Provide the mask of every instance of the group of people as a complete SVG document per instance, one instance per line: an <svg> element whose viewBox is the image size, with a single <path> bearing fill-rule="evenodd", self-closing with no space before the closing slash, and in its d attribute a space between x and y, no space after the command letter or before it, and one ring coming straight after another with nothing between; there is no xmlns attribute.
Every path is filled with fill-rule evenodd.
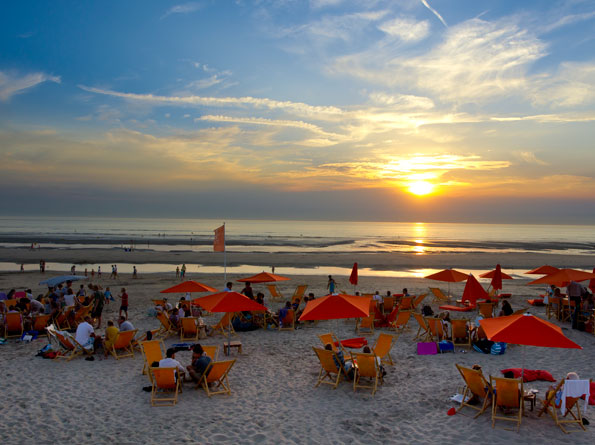
<svg viewBox="0 0 595 445"><path fill-rule="evenodd" d="M166 357L157 362L158 361L151 363L151 367L170 368L176 368L176 378L181 379L185 382L190 382L199 383L199 379L204 375L208 375L208 369L212 361L199 343L192 345L192 352L191 363L185 367L176 359L177 348L169 347L166 352Z"/></svg>
<svg viewBox="0 0 595 445"><path fill-rule="evenodd" d="M593 315L593 311L595 308L595 303L593 295L588 288L575 281L570 281L566 287L566 295L563 295L560 288L552 284L548 289L544 298L544 304L548 304L552 298L556 298L561 299L567 296L569 300L574 305L574 309L571 314L572 329L579 329L579 321L582 315L584 319L589 320Z"/></svg>
<svg viewBox="0 0 595 445"><path fill-rule="evenodd" d="M186 267L185 262L181 267L181 269L178 265L176 268L176 278L184 279L186 274Z"/></svg>
<svg viewBox="0 0 595 445"><path fill-rule="evenodd" d="M110 350L114 344L120 331L130 331L134 330L133 324L123 316L119 316L117 323L119 324L117 328L112 320L108 320L104 336L97 335L93 326L91 316L86 316L83 322L79 323L76 329L74 338L84 349L92 350L96 353L103 349L104 358L108 356Z"/></svg>

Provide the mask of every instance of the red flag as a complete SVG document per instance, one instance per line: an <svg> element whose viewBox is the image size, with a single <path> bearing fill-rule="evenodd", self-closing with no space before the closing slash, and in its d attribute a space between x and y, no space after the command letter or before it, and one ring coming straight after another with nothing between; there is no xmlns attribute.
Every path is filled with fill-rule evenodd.
<svg viewBox="0 0 595 445"><path fill-rule="evenodd" d="M213 247L215 252L221 252L225 251L225 224L214 230L215 235Z"/></svg>
<svg viewBox="0 0 595 445"><path fill-rule="evenodd" d="M353 266L351 274L349 280L350 283L354 285L354 286L358 284L358 264L356 261Z"/></svg>

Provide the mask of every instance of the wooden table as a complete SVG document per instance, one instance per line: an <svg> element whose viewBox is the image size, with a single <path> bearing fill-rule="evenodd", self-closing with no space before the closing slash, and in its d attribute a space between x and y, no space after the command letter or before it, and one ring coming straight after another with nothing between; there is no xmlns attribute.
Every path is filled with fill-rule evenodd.
<svg viewBox="0 0 595 445"><path fill-rule="evenodd" d="M238 353L241 354L242 352L242 343L239 341L234 341L230 342L224 342L223 347L224 354L228 356L230 353L231 348L233 348L237 349Z"/></svg>

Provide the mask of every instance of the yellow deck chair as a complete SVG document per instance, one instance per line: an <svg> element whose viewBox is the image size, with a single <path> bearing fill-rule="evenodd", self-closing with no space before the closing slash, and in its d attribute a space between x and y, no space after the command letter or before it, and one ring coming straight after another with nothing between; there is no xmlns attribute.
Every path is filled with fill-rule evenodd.
<svg viewBox="0 0 595 445"><path fill-rule="evenodd" d="M490 376L490 385L494 391L494 395L492 398L492 427L495 428L496 420L503 420L516 423L517 425L516 431L519 431L523 413L523 398L524 396L523 383L521 379L510 379ZM517 409L517 415L509 416L497 412L499 408L510 410L511 409Z"/></svg>
<svg viewBox="0 0 595 445"><path fill-rule="evenodd" d="M296 300L300 300L299 301L298 305L302 300L306 290L308 287L308 285L298 285L295 290L293 295L291 299L292 303L296 302Z"/></svg>
<svg viewBox="0 0 595 445"><path fill-rule="evenodd" d="M134 357L133 339L139 329L129 331L119 331L113 344L110 351L114 358L118 359L128 357Z"/></svg>
<svg viewBox="0 0 595 445"><path fill-rule="evenodd" d="M68 318L68 314L65 307L58 315L57 315L54 321L55 326L59 329L64 330L70 330L71 328Z"/></svg>
<svg viewBox="0 0 595 445"><path fill-rule="evenodd" d="M336 336L332 333L326 333L324 334L319 334L318 336L324 346L331 344L333 351L336 352L341 349L345 360L351 360L351 353L347 352Z"/></svg>
<svg viewBox="0 0 595 445"><path fill-rule="evenodd" d="M160 307L165 308L165 300L163 299L153 299L151 300L155 306L162 306Z"/></svg>
<svg viewBox="0 0 595 445"><path fill-rule="evenodd" d="M421 313L413 312L414 317L418 323L418 330L414 338L414 340L425 340L428 338L429 332L429 328L422 314Z"/></svg>
<svg viewBox="0 0 595 445"><path fill-rule="evenodd" d="M84 318L89 315L90 315L93 308L93 304L89 304L89 305L80 307L75 311L74 320L74 324L77 326L84 321Z"/></svg>
<svg viewBox="0 0 595 445"><path fill-rule="evenodd" d="M403 310L399 309L396 319L390 323L390 328L396 331L400 331L400 332L404 331L407 327L407 325L411 316L412 310Z"/></svg>
<svg viewBox="0 0 595 445"><path fill-rule="evenodd" d="M404 310L409 310L413 308L413 303L414 297L412 296L403 296L400 301L399 304L399 311Z"/></svg>
<svg viewBox="0 0 595 445"><path fill-rule="evenodd" d="M566 413L562 413L558 414L558 409L562 407L556 405L555 401L557 392L563 390L565 379L562 379L557 386L555 390L551 390L546 393L546 397L543 401L543 406L538 415L539 417L546 412L551 416L557 426L559 426L562 431L567 434L573 431L578 431L574 429L570 431L566 430L565 426L576 424L582 431L587 431L582 422L582 416L580 408L580 404L583 403L583 399L576 397L566 397L565 405ZM565 419L569 413L572 419ZM561 414L563 418L559 418Z"/></svg>
<svg viewBox="0 0 595 445"><path fill-rule="evenodd" d="M151 403L152 406L171 406L176 405L181 386L181 379L177 378L177 369L174 367L150 367L149 371L153 377L152 380Z"/></svg>
<svg viewBox="0 0 595 445"><path fill-rule="evenodd" d="M76 357L84 354L89 355L93 355L93 349L86 349L75 340L70 334L56 330L52 325L47 328L48 336L56 340L63 350L63 355L57 355L56 358L63 358L69 361Z"/></svg>
<svg viewBox="0 0 595 445"><path fill-rule="evenodd" d="M415 309L416 310L422 303L425 298L428 294L426 293L424 294L422 294L414 298L414 299L412 303L413 309Z"/></svg>
<svg viewBox="0 0 595 445"><path fill-rule="evenodd" d="M162 311L158 311L156 317L161 324L161 326L157 334L157 336L164 338L164 339L174 335L177 336L178 334L178 329L174 326L172 324L168 317L166 312Z"/></svg>
<svg viewBox="0 0 595 445"><path fill-rule="evenodd" d="M225 313L216 325L211 326L211 331L209 335L214 335L215 333L219 333L226 337L230 335L236 335L232 322L235 317L235 312L229 312Z"/></svg>
<svg viewBox="0 0 595 445"><path fill-rule="evenodd" d="M451 341L454 347L459 346L463 346L471 348L471 334L468 328L469 321L466 319L452 319L451 322Z"/></svg>
<svg viewBox="0 0 595 445"><path fill-rule="evenodd" d="M428 326L428 338L429 340L438 342L446 338L446 334L444 328L442 319L433 317L426 317L425 320Z"/></svg>
<svg viewBox="0 0 595 445"><path fill-rule="evenodd" d="M212 361L216 361L218 354L218 346L210 345L202 345L202 347L206 355L210 357Z"/></svg>
<svg viewBox="0 0 595 445"><path fill-rule="evenodd" d="M153 362L158 362L164 358L165 354L165 348L164 344L162 340L147 340L139 342L144 362L142 373L144 374L148 372L148 370ZM150 379L152 379L152 374L148 373Z"/></svg>
<svg viewBox="0 0 595 445"><path fill-rule="evenodd" d="M433 302L437 302L440 303L444 302L448 302L452 299L451 298L443 293L440 288L434 288L430 287L429 289L434 296L434 298Z"/></svg>
<svg viewBox="0 0 595 445"><path fill-rule="evenodd" d="M293 309L288 309L286 313L285 317L283 320L279 320L278 330L280 331L285 330L295 330L295 313Z"/></svg>
<svg viewBox="0 0 595 445"><path fill-rule="evenodd" d="M224 394L231 395L231 391L228 379L228 374L236 360L232 360L211 362L210 366L202 377L202 386L205 390L208 396L210 397L217 394ZM209 384L212 384L211 388L209 388Z"/></svg>
<svg viewBox="0 0 595 445"><path fill-rule="evenodd" d="M492 303L480 303L478 304L479 312L484 318L492 318L493 316L493 307L494 307Z"/></svg>
<svg viewBox="0 0 595 445"><path fill-rule="evenodd" d="M375 355L380 358L382 363L389 365L394 366L394 363L390 353L392 349L398 338L398 336L385 333L380 333L378 338L372 349Z"/></svg>
<svg viewBox="0 0 595 445"><path fill-rule="evenodd" d="M266 286L268 289L270 293L273 300L284 300L284 298L281 292L280 292L275 284L267 284Z"/></svg>
<svg viewBox="0 0 595 445"><path fill-rule="evenodd" d="M464 367L458 364L455 364L465 382L465 388L461 404L457 410L458 413L465 405L475 410L480 411L473 417L476 418L485 412L493 393L492 388L483 375L482 371ZM482 405L480 406L467 403L469 397L474 396L483 401Z"/></svg>
<svg viewBox="0 0 595 445"><path fill-rule="evenodd" d="M368 317L359 318L356 323L356 333L364 335L370 335L374 334L374 323L375 315L373 311Z"/></svg>
<svg viewBox="0 0 595 445"><path fill-rule="evenodd" d="M353 384L354 393L357 388L365 388L372 389L372 394L374 397L379 381L382 385L383 379L378 363L376 355L369 353L355 353L354 361L356 362ZM366 385L361 383L361 378L366 378L370 379L370 384Z"/></svg>
<svg viewBox="0 0 595 445"><path fill-rule="evenodd" d="M33 321L32 329L39 332L44 331L48 325L50 320L50 315L48 314L44 314L46 315L36 315Z"/></svg>
<svg viewBox="0 0 595 445"><path fill-rule="evenodd" d="M333 389L336 389L343 376L348 376L343 366L340 362L334 351L330 350L313 347L313 349L319 360L321 367L319 373L317 382L315 386L316 387L323 383L333 386Z"/></svg>
<svg viewBox="0 0 595 445"><path fill-rule="evenodd" d="M181 321L180 338L181 341L189 340L198 341L199 331L197 321L197 317L184 317L179 320Z"/></svg>
<svg viewBox="0 0 595 445"><path fill-rule="evenodd" d="M23 320L21 312L7 312L5 315L4 334L4 338L18 337L20 338L23 334Z"/></svg>

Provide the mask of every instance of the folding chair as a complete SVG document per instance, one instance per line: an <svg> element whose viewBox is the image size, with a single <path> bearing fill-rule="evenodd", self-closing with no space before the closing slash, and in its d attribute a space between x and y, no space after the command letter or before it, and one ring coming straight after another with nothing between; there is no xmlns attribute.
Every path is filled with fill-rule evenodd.
<svg viewBox="0 0 595 445"><path fill-rule="evenodd" d="M455 364L465 382L465 388L462 399L461 404L457 410L458 413L465 405L479 412L473 417L476 418L486 411L490 398L494 394L490 384L483 375L482 371L464 367L458 364ZM481 407L475 404L468 403L468 397L474 397L484 401Z"/></svg>
<svg viewBox="0 0 595 445"><path fill-rule="evenodd" d="M158 311L156 317L160 322L161 326L157 334L157 336L164 338L168 338L170 336L175 335L177 336L179 329L173 326L167 315L166 311Z"/></svg>
<svg viewBox="0 0 595 445"><path fill-rule="evenodd" d="M519 431L523 413L524 405L523 399L524 397L523 383L521 379L510 379L490 376L490 385L495 393L492 399L492 427L495 428L496 420L502 420L517 423L516 431ZM512 416L497 413L498 409L507 410L517 409L517 414Z"/></svg>
<svg viewBox="0 0 595 445"><path fill-rule="evenodd" d="M428 294L426 293L424 294L422 294L414 298L412 305L414 310L417 310L419 306L420 306L425 298Z"/></svg>
<svg viewBox="0 0 595 445"><path fill-rule="evenodd" d="M555 423L566 434L576 430L567 431L565 427L574 424L584 431L586 431L582 421L582 416L580 406L581 402L587 404L579 397L571 397L566 395L566 385L569 381L573 385L583 386L584 390L578 392L584 392L584 396L588 401L590 381L584 380L568 380L562 379L557 386L555 390L551 390L546 393L546 397L543 401L543 406L538 415L539 418L545 411L551 416ZM556 405L556 394L561 390L561 402L559 406ZM572 419L566 419L569 413ZM558 413L558 409L560 409L561 419Z"/></svg>
<svg viewBox="0 0 595 445"><path fill-rule="evenodd" d="M374 396L378 386L378 383L383 384L383 379L382 374L375 354L368 353L355 353L354 363L355 369L353 384L354 392L355 392L357 388L367 388L372 389L372 395ZM365 385L360 382L362 377L371 379L370 385Z"/></svg>
<svg viewBox="0 0 595 445"><path fill-rule="evenodd" d="M267 284L266 286L268 289L270 293L273 300L284 300L284 298L281 292L280 292L275 284Z"/></svg>
<svg viewBox="0 0 595 445"><path fill-rule="evenodd" d="M132 342L138 330L137 329L129 331L119 331L113 344L109 352L113 355L114 358L118 359L126 357L134 357L134 351Z"/></svg>
<svg viewBox="0 0 595 445"><path fill-rule="evenodd" d="M313 349L319 360L321 367L319 373L317 382L314 387L318 387L321 383L332 385L335 390L344 375L347 377L347 373L334 351L330 350L313 347Z"/></svg>
<svg viewBox="0 0 595 445"><path fill-rule="evenodd" d="M143 367L142 374L145 374L151 366L152 362L158 362L164 358L165 354L165 348L164 344L162 340L147 340L139 342L144 362ZM153 380L152 379L152 374L148 372L149 379Z"/></svg>
<svg viewBox="0 0 595 445"><path fill-rule="evenodd" d="M452 319L451 322L451 342L453 343L454 347L459 346L463 346L471 348L471 334L468 327L469 325L469 321L465 319Z"/></svg>
<svg viewBox="0 0 595 445"><path fill-rule="evenodd" d="M413 308L413 304L414 298L413 296L403 296L400 301L399 304L399 310L409 310Z"/></svg>
<svg viewBox="0 0 595 445"><path fill-rule="evenodd" d="M149 371L153 377L152 380L151 403L152 406L172 406L176 404L181 387L180 379L177 375L177 369L174 367L150 367Z"/></svg>
<svg viewBox="0 0 595 445"><path fill-rule="evenodd" d="M44 314L46 315L38 315L34 317L33 322L32 329L39 332L44 331L48 325L50 320L50 315L48 314Z"/></svg>
<svg viewBox="0 0 595 445"><path fill-rule="evenodd" d="M390 323L390 328L396 331L404 331L407 327L407 325L411 316L412 310L402 310L399 308L396 318L393 322Z"/></svg>
<svg viewBox="0 0 595 445"><path fill-rule="evenodd" d="M374 333L374 326L375 314L373 313L367 317L359 318L356 323L356 331L358 334L369 335Z"/></svg>
<svg viewBox="0 0 595 445"><path fill-rule="evenodd" d="M295 330L295 313L293 309L288 309L283 319L279 319L279 323L278 328L279 331L286 330L291 330L289 331Z"/></svg>
<svg viewBox="0 0 595 445"><path fill-rule="evenodd" d="M236 360L234 360L211 362L210 366L202 377L202 385L209 397L218 394L224 394L231 395L231 391L228 379L228 374ZM212 384L211 388L209 388L209 384Z"/></svg>
<svg viewBox="0 0 595 445"><path fill-rule="evenodd" d="M386 363L388 365L394 366L394 363L390 353L392 349L398 338L398 335L393 335L384 333L380 333L378 338L375 344L372 348L372 350L376 356L380 358L382 363Z"/></svg>
<svg viewBox="0 0 595 445"><path fill-rule="evenodd" d="M214 335L215 333L219 333L226 337L232 335L236 335L232 322L235 317L235 313L231 312L226 312L222 317L219 322L215 325L211 326L211 331L209 335Z"/></svg>
<svg viewBox="0 0 595 445"><path fill-rule="evenodd" d="M184 317L180 319L181 323L180 334L180 340L183 341L187 340L198 341L199 334L198 321L198 317Z"/></svg>
<svg viewBox="0 0 595 445"><path fill-rule="evenodd" d="M450 297L444 294L443 293L440 288L435 288L429 287L429 289L434 296L434 302L442 303L443 302L448 302L452 299Z"/></svg>
<svg viewBox="0 0 595 445"><path fill-rule="evenodd" d="M494 307L492 303L479 303L478 306L479 312L482 316L484 318L491 318L493 317L493 313Z"/></svg>
<svg viewBox="0 0 595 445"><path fill-rule="evenodd" d="M7 312L5 315L4 334L4 338L18 337L20 338L23 334L23 320L21 312Z"/></svg>
<svg viewBox="0 0 595 445"><path fill-rule="evenodd" d="M414 338L414 340L425 340L428 338L429 332L429 328L422 314L415 312L412 313L418 323L419 327L417 332Z"/></svg>
<svg viewBox="0 0 595 445"><path fill-rule="evenodd" d="M346 350L336 336L332 333L326 333L324 334L319 334L318 336L324 346L330 343L334 352L337 352L339 349L342 352L345 360L351 360L351 353L347 352Z"/></svg>

